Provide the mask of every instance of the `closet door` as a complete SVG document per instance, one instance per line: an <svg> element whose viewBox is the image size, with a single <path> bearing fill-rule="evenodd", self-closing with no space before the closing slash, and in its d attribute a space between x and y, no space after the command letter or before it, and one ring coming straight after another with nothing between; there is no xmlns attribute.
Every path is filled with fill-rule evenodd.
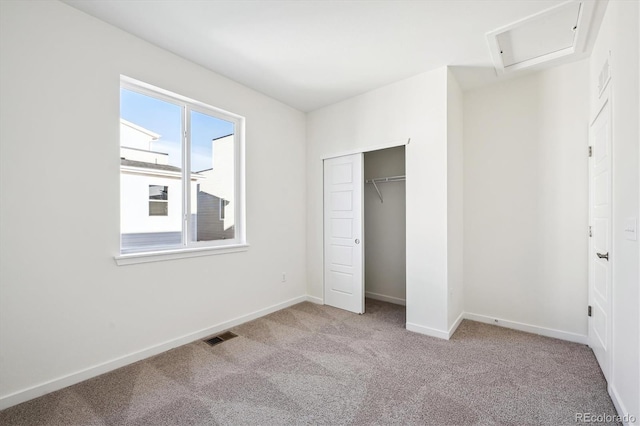
<svg viewBox="0 0 640 426"><path fill-rule="evenodd" d="M325 304L357 313L364 313L364 257L363 226L363 153L324 160L324 300Z"/></svg>

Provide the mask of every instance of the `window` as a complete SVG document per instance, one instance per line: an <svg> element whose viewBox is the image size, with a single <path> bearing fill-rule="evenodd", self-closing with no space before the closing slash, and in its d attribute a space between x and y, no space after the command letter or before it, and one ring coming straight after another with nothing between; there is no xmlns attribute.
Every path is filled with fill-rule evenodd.
<svg viewBox="0 0 640 426"><path fill-rule="evenodd" d="M224 220L225 218L225 207L226 203L224 199L220 199L219 212L219 216L220 220Z"/></svg>
<svg viewBox="0 0 640 426"><path fill-rule="evenodd" d="M120 89L120 137L121 255L151 253L191 249L218 248L245 244L243 224L242 185L243 178L241 161L243 118L193 100L123 77Z"/></svg>
<svg viewBox="0 0 640 426"><path fill-rule="evenodd" d="M168 186L154 185L149 185L149 216L168 216Z"/></svg>

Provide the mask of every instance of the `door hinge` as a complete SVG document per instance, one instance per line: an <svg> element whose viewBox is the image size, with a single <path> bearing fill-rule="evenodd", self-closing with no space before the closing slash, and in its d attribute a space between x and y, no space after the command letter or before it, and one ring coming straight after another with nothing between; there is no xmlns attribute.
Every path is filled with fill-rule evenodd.
<svg viewBox="0 0 640 426"><path fill-rule="evenodd" d="M588 316L591 317L592 315L592 306L589 305L588 308Z"/></svg>
<svg viewBox="0 0 640 426"><path fill-rule="evenodd" d="M593 153L593 151L592 146L589 146L588 149L588 156L591 157L592 157Z"/></svg>
<svg viewBox="0 0 640 426"><path fill-rule="evenodd" d="M592 237L592 226L589 226L589 237Z"/></svg>

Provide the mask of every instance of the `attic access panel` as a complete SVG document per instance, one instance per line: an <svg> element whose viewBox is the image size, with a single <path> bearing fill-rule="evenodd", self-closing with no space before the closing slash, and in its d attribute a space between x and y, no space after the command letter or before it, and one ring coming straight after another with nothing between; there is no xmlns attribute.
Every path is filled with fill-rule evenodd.
<svg viewBox="0 0 640 426"><path fill-rule="evenodd" d="M579 1L569 1L496 30L487 34L489 44L495 68L500 73L518 70L574 54L578 54L583 52L593 13L594 7L593 2Z"/></svg>

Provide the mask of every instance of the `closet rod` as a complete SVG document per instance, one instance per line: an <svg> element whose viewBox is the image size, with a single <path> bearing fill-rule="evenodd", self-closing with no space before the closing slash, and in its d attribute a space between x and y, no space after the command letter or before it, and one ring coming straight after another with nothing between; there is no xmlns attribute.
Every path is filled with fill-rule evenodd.
<svg viewBox="0 0 640 426"><path fill-rule="evenodd" d="M383 199L382 195L377 185L377 183L393 182L404 181L406 180L405 176L393 176L389 177L386 177L369 179L365 180L365 183L369 183L373 184L376 191L382 203L384 202Z"/></svg>
<svg viewBox="0 0 640 426"><path fill-rule="evenodd" d="M369 183L379 183L388 182L403 181L406 179L404 175L400 175L402 176L379 177L379 178L368 179L364 182Z"/></svg>

